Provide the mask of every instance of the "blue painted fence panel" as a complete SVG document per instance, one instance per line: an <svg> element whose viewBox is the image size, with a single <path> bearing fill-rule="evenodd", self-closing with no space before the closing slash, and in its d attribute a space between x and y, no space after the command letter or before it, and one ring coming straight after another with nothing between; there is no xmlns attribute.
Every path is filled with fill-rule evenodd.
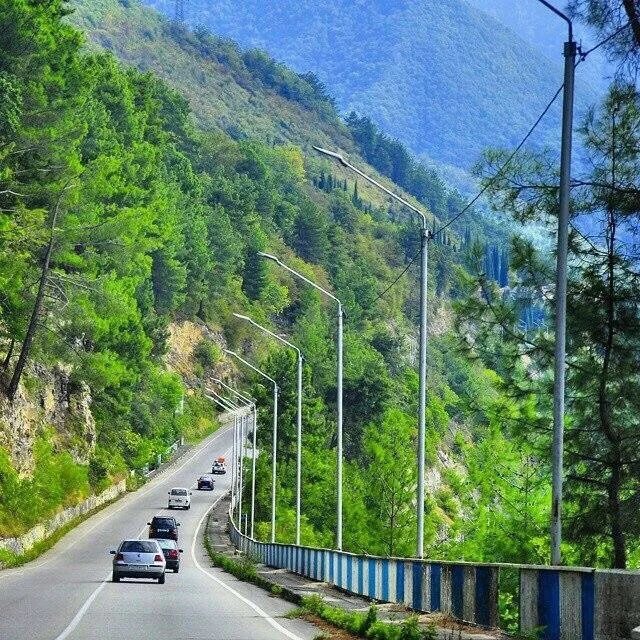
<svg viewBox="0 0 640 640"><path fill-rule="evenodd" d="M540 626L544 627L543 636L544 640L560 640L560 603L559 572L551 570L538 572L538 618Z"/></svg>
<svg viewBox="0 0 640 640"><path fill-rule="evenodd" d="M460 619L464 619L464 568L458 565L451 567L451 611L454 616Z"/></svg>

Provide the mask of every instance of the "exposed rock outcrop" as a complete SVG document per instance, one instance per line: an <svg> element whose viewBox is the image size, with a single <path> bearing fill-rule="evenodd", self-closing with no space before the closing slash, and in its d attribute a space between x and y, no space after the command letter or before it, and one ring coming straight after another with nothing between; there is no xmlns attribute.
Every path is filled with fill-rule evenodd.
<svg viewBox="0 0 640 640"><path fill-rule="evenodd" d="M164 358L167 368L181 376L185 384L191 388L201 387L203 383L203 372L197 368L196 348L205 340L218 345L221 351L227 346L225 338L221 330L215 330L202 322L195 322L188 320L179 322L173 322L168 326L169 336L167 341L168 351ZM223 359L215 364L211 370L204 372L204 379L218 377L227 379L233 374L227 360Z"/></svg>
<svg viewBox="0 0 640 640"><path fill-rule="evenodd" d="M21 473L29 473L33 467L33 446L38 436L48 427L54 427L56 434L56 447L68 450L77 462L87 463L96 443L96 426L91 410L91 395L87 384L73 380L71 366L60 364L50 368L34 363L25 374L13 402L0 395L0 446L9 452L14 467Z"/></svg>

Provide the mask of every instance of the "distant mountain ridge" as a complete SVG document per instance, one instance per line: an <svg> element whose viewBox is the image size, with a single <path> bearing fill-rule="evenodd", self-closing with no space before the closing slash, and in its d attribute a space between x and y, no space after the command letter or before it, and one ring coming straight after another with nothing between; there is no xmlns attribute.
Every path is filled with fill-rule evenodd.
<svg viewBox="0 0 640 640"><path fill-rule="evenodd" d="M464 0L469 4L497 19L520 36L532 46L538 49L552 61L562 60L563 44L567 37L567 25L536 0ZM592 89L605 93L608 82L607 78L615 72L614 66L609 65L601 49L590 54L588 64L583 64L578 71L576 89L578 93ZM587 50L597 43L597 36L590 28L580 22L574 22L575 39ZM558 8L563 9L563 3L558 3Z"/></svg>
<svg viewBox="0 0 640 640"><path fill-rule="evenodd" d="M243 46L262 48L298 71L313 71L325 83L342 111L354 110L371 116L386 132L408 144L417 154L425 154L438 161L469 169L485 147L516 145L562 82L561 65L552 62L494 18L461 0L398 0L394 1L328 0L189 0L186 6L187 21L193 25L202 24L215 33L239 41ZM559 107L551 111L537 132L535 142L555 141L559 119ZM166 14L173 15L173 0L145 0Z"/></svg>

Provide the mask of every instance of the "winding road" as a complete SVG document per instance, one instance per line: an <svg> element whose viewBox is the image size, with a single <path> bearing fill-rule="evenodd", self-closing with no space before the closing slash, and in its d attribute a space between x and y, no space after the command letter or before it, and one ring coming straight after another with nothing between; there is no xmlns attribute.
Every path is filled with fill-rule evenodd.
<svg viewBox="0 0 640 640"><path fill-rule="evenodd" d="M232 435L230 427L226 425L136 492L127 495L84 522L38 559L18 569L0 571L0 640L282 640L312 640L319 630L304 621L282 618L292 606L253 586L239 581L211 565L201 542L207 514L229 487L230 474L217 477L215 492L193 492L191 510L182 512L166 511L167 491L174 486L192 486L199 475L210 470L211 461L220 454L230 458ZM108 554L124 538L147 536L146 524L154 514L174 513L180 522L180 547L184 550L179 574L168 572L165 585L144 581L110 582L112 557Z"/></svg>

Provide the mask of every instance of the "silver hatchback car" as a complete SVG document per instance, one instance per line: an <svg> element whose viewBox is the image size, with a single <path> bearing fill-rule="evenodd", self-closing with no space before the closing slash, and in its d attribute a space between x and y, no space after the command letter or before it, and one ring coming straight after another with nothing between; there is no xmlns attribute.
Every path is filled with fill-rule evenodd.
<svg viewBox="0 0 640 640"><path fill-rule="evenodd" d="M165 584L166 561L162 550L158 542L152 539L146 540L135 539L122 541L117 550L110 553L114 556L112 578L113 582L119 582L121 578L147 578L156 580L161 584Z"/></svg>

